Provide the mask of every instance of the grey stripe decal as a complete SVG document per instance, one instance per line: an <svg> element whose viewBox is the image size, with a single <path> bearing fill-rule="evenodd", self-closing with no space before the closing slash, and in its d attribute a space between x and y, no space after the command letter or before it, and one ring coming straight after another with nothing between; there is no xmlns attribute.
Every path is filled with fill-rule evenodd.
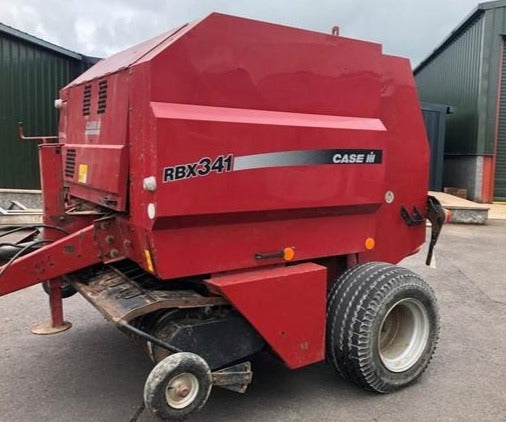
<svg viewBox="0 0 506 422"><path fill-rule="evenodd" d="M238 156L234 157L233 171L273 167L298 166L332 164L378 164L382 163L382 150L360 149L333 149L331 150L311 150L289 151Z"/></svg>
<svg viewBox="0 0 506 422"><path fill-rule="evenodd" d="M265 153L242 156L235 156L231 153L212 158L204 157L197 161L190 163L168 166L163 168L163 183L206 176L213 174L223 174L228 172L255 169L294 166L322 165L326 164L335 165L355 164L359 165L378 164L382 163L383 150L373 149L329 149L327 150L306 150Z"/></svg>

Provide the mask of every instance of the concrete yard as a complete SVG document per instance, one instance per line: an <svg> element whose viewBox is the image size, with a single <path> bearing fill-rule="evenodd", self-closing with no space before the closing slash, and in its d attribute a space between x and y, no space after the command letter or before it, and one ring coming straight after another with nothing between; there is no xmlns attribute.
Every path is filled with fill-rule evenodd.
<svg viewBox="0 0 506 422"><path fill-rule="evenodd" d="M404 261L404 265L424 275L439 296L442 319L441 339L434 359L426 374L415 385L390 395L379 395L365 392L342 381L330 366L323 363L292 372L265 353L253 359L254 381L245 395L214 388L206 408L189 421L259 421L263 422L280 421L506 421L506 220L490 220L486 226L449 225L445 227L436 252L436 270L423 266L424 252ZM75 324L70 331L51 337L33 336L29 331L29 327L47 317L46 298L39 285L0 299L0 422L132 422L156 421L146 412L137 411L142 402L142 389L152 364L126 337L110 325L82 298L75 296L65 301L67 318Z"/></svg>

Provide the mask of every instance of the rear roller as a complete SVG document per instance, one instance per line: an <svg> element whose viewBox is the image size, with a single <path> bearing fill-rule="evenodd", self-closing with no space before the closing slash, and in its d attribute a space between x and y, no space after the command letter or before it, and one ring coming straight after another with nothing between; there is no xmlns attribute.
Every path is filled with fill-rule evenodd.
<svg viewBox="0 0 506 422"><path fill-rule="evenodd" d="M351 268L341 275L330 292L327 313L327 357L340 375L364 388L382 393L387 393L403 387L415 381L427 368L436 347L440 326L438 307L433 291L423 279L407 269L384 263L365 263Z"/></svg>
<svg viewBox="0 0 506 422"><path fill-rule="evenodd" d="M148 377L144 389L144 402L149 411L163 421L180 421L201 409L207 401L212 387L212 376L208 365L201 357L192 353L181 352L170 355L157 364Z"/></svg>

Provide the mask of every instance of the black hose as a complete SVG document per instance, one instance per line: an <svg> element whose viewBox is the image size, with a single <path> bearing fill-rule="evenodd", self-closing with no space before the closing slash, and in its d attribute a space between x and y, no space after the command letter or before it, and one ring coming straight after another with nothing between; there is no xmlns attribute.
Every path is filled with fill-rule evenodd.
<svg viewBox="0 0 506 422"><path fill-rule="evenodd" d="M11 259L21 249L25 249L26 253L30 252L37 247L34 243L34 241L30 242L25 242L17 244L9 243L0 243L0 261L5 261Z"/></svg>
<svg viewBox="0 0 506 422"><path fill-rule="evenodd" d="M174 353L179 353L184 351L151 335L139 329L124 321L120 321L118 324L119 326L144 339L157 345L170 351Z"/></svg>
<svg viewBox="0 0 506 422"><path fill-rule="evenodd" d="M9 260L4 266L0 267L0 276L11 266L14 261L23 255L29 252L31 252L31 249L35 246L54 242L51 240L42 240L38 241L31 242L26 246L25 246L17 251Z"/></svg>
<svg viewBox="0 0 506 422"><path fill-rule="evenodd" d="M57 226L50 225L44 224L36 224L38 225L21 226L3 233L0 233L0 237L3 237L16 232L25 230L30 229L36 229L43 228L56 230L61 232L65 234L69 234L69 232Z"/></svg>
<svg viewBox="0 0 506 422"><path fill-rule="evenodd" d="M23 244L17 244L5 242L4 243L0 243L0 250L5 247L9 247L19 249L23 247Z"/></svg>

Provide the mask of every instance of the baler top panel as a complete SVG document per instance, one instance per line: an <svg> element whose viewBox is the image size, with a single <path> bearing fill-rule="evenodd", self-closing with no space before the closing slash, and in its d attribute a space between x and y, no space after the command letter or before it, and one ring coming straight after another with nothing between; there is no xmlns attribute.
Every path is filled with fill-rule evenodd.
<svg viewBox="0 0 506 422"><path fill-rule="evenodd" d="M104 60L100 61L87 71L68 84L64 89L85 83L128 68L132 66L149 53L156 49L157 50L165 48L172 42L176 35L181 35L181 30L189 27L189 25L185 25L171 30L165 33L122 51Z"/></svg>

